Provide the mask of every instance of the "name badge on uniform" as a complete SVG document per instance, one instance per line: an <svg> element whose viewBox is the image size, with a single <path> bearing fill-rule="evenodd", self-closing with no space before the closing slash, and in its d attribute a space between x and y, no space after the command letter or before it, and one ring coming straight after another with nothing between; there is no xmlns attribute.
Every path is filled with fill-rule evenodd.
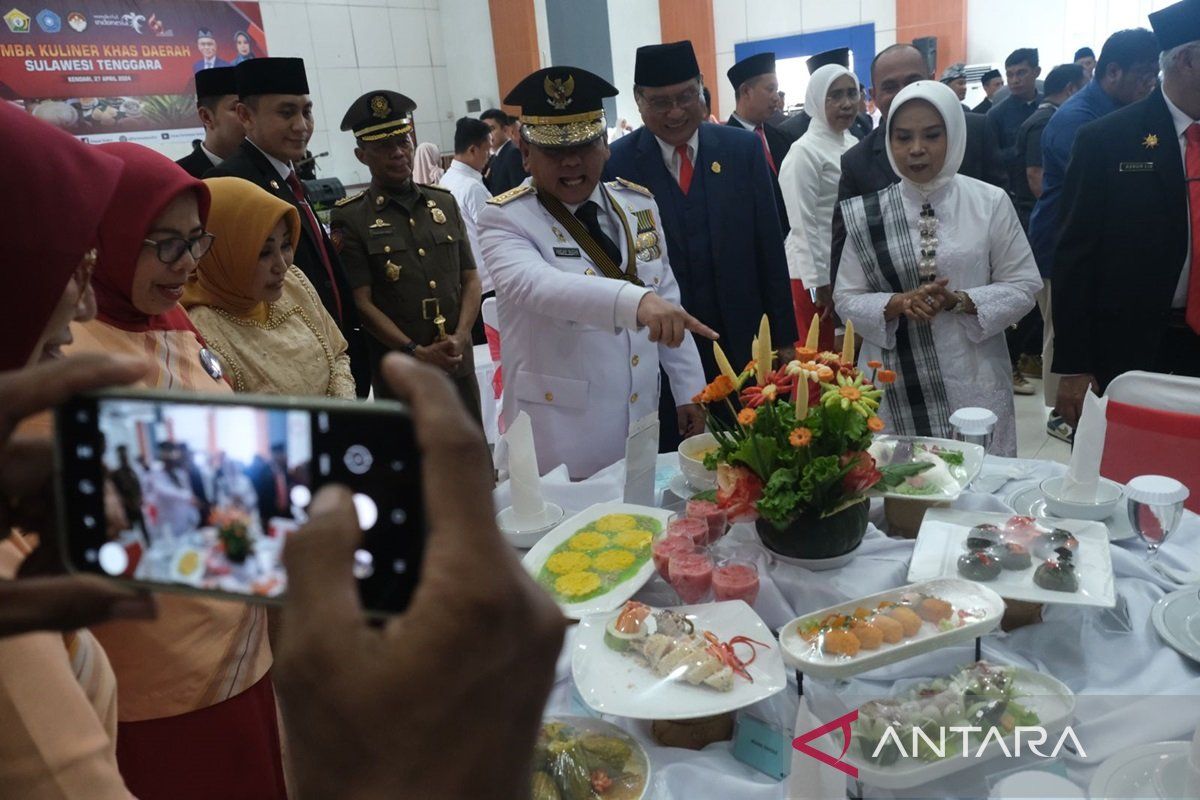
<svg viewBox="0 0 1200 800"><path fill-rule="evenodd" d="M578 248L568 247L554 247L553 251L556 256L560 257L577 258L581 258L581 253Z"/></svg>
<svg viewBox="0 0 1200 800"><path fill-rule="evenodd" d="M1138 162L1133 161L1129 162L1119 162L1119 173L1134 172L1152 172L1156 170L1155 162Z"/></svg>

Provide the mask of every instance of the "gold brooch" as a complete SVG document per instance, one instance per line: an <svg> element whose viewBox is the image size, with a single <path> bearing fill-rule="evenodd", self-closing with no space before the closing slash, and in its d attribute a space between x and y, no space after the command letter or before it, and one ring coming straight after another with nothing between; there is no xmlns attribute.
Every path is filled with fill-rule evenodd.
<svg viewBox="0 0 1200 800"><path fill-rule="evenodd" d="M1158 145L1158 138L1156 134L1151 133L1146 135L1142 142L1143 146L1148 149L1155 149Z"/></svg>
<svg viewBox="0 0 1200 800"><path fill-rule="evenodd" d="M720 173L722 168L719 162L714 161L711 165L711 171L716 174Z"/></svg>

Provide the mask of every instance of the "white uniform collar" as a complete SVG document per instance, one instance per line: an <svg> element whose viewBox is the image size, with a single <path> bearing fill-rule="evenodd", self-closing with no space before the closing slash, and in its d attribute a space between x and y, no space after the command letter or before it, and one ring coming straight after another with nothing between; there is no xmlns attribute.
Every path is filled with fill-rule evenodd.
<svg viewBox="0 0 1200 800"><path fill-rule="evenodd" d="M212 163L215 167L219 165L225 160L218 156L204 146L203 141L200 145L201 150Z"/></svg>
<svg viewBox="0 0 1200 800"><path fill-rule="evenodd" d="M603 181L599 181L591 194L585 202L589 201L594 202L598 205L602 213L607 214L609 211L609 205L606 194L603 190ZM582 202L575 204L564 204L573 215L583 204Z"/></svg>
<svg viewBox="0 0 1200 800"><path fill-rule="evenodd" d="M730 116L745 128L752 131L756 130L757 126L734 112Z"/></svg>
<svg viewBox="0 0 1200 800"><path fill-rule="evenodd" d="M447 169L447 173L452 172L461 173L465 176L469 177L474 180L482 181L482 175L480 172L464 162L454 159Z"/></svg>
<svg viewBox="0 0 1200 800"><path fill-rule="evenodd" d="M1189 116L1174 104L1165 91L1163 91L1163 96L1175 127L1177 138L1184 137L1188 128L1194 121Z"/></svg>

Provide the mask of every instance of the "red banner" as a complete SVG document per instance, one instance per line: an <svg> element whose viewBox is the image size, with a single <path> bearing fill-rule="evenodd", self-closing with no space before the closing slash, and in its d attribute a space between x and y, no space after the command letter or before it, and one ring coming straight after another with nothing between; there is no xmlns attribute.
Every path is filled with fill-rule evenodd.
<svg viewBox="0 0 1200 800"><path fill-rule="evenodd" d="M195 108L194 72L207 66L228 66L249 58L268 55L258 2L212 2L205 0L57 0L1 0L0 10L13 1L0 26L0 97L23 106L31 113L89 141L189 139L201 135Z"/></svg>

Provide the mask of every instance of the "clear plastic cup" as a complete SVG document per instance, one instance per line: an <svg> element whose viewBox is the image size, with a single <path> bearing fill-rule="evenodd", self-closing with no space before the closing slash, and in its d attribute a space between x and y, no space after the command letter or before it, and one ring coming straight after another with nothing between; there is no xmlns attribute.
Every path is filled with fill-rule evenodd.
<svg viewBox="0 0 1200 800"><path fill-rule="evenodd" d="M698 500L689 500L686 509L687 517L705 521L708 527L708 535L705 544L711 545L724 536L728 529L728 516L726 511L710 501Z"/></svg>
<svg viewBox="0 0 1200 800"><path fill-rule="evenodd" d="M712 587L714 565L711 557L704 548L694 547L690 549L682 549L672 552L669 559L669 583L679 596L682 604L695 604L704 600Z"/></svg>
<svg viewBox="0 0 1200 800"><path fill-rule="evenodd" d="M686 516L673 518L668 524L667 531L667 536L685 536L698 546L707 546L710 533L709 523L705 520Z"/></svg>
<svg viewBox="0 0 1200 800"><path fill-rule="evenodd" d="M652 545L652 558L657 571L664 581L670 582L669 563L671 555L677 551L691 551L696 546L689 536L672 535L668 532L659 536Z"/></svg>
<svg viewBox="0 0 1200 800"><path fill-rule="evenodd" d="M752 606L755 602L759 592L760 584L757 564L752 560L740 558L726 558L717 563L712 574L712 588L716 601L741 600Z"/></svg>

